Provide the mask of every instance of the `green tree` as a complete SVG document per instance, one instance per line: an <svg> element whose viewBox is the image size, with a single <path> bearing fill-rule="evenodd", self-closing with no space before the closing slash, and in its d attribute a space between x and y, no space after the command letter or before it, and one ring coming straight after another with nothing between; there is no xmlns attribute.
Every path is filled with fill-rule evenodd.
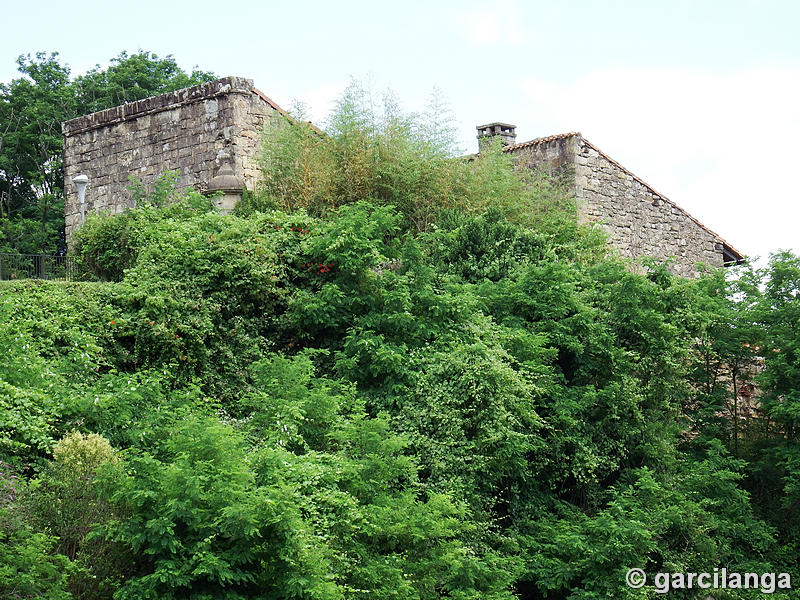
<svg viewBox="0 0 800 600"><path fill-rule="evenodd" d="M0 228L2 232L0 251L41 252L54 253L60 245L59 232L63 227L63 172L61 152L62 145L61 122L76 115L76 105L69 79L69 68L60 63L57 54L38 53L33 59L30 55L18 57L18 67L24 77L14 80L9 84L0 84Z"/></svg>
<svg viewBox="0 0 800 600"><path fill-rule="evenodd" d="M301 208L313 215L320 215L346 204L364 201L394 207L403 217L403 228L415 232L428 231L439 222L443 211L454 210L469 213L479 213L496 206L503 214L529 222L534 214L563 212L574 217L574 206L568 202L562 188L553 185L546 199L542 185L524 181L514 173L510 157L496 144L478 157L458 157L446 106L435 94L427 112L421 115L404 113L393 95L387 92L379 109L371 91L354 81L341 96L324 131L320 132L300 118L290 123L276 118L268 128L264 143L263 182L260 192L239 210L245 213L250 210L276 207L287 210Z"/></svg>
<svg viewBox="0 0 800 600"><path fill-rule="evenodd" d="M110 60L110 65L104 69L98 65L87 73L76 78L72 83L80 114L85 114L152 96L173 91L215 79L214 73L201 71L196 67L190 72L184 71L177 63L173 56L160 57L154 53L140 50L130 55L124 51Z"/></svg>
<svg viewBox="0 0 800 600"><path fill-rule="evenodd" d="M97 217L78 233L81 250L104 281L90 283L20 282L0 286L0 341L10 360L0 362L0 449L36 484L29 487L57 516L84 505L87 495L54 493L82 480L62 459L44 460L58 440L73 430L100 434L121 452L102 471L99 507L113 515L96 531L131 554L130 572L113 566L108 591L118 598L176 597L421 598L635 598L655 593L624 586L625 571L633 566L652 571L740 570L797 572L797 330L800 265L793 255L776 256L767 270L752 269L733 282L717 271L692 282L673 277L664 264L632 265L604 254L604 241L575 222L569 197L556 184L538 179L520 184L497 148L475 160L454 159L441 152L428 161L406 151L420 144L412 118L382 119L356 96L344 102L327 133L284 127L288 147L271 149L267 190L234 215L221 216L196 194L175 194L167 176L128 213ZM41 522L24 522L9 546L43 565L82 565L57 553L94 540ZM745 432L735 417L738 383L754 353L760 356L763 419ZM64 589L64 578L49 582L55 593ZM79 510L71 521L86 530ZM315 174L315 152L325 159Z"/></svg>
<svg viewBox="0 0 800 600"><path fill-rule="evenodd" d="M73 431L62 438L53 448L53 459L31 483L21 502L31 524L38 530L52 533L55 537L54 552L65 556L72 562L68 588L75 598L108 600L128 569L131 559L120 546L92 534L93 529L117 517L110 504L102 498L96 478L102 468L118 463L118 457L109 443L103 436Z"/></svg>
<svg viewBox="0 0 800 600"><path fill-rule="evenodd" d="M170 55L163 59L149 52L140 51L132 55L122 52L107 69L96 68L84 75L71 80L69 67L61 62L58 53L40 53L20 56L17 62L21 77L0 85L0 252L55 253L64 250L64 208L61 122L84 114L214 79L212 74L196 70L186 74Z"/></svg>
<svg viewBox="0 0 800 600"><path fill-rule="evenodd" d="M760 399L767 426L765 435L755 450L757 460L754 465L753 488L762 497L767 513L781 530L785 540L796 549L800 547L800 332L800 257L788 252L771 255L768 267L761 274L761 286L749 286L748 299L754 306L755 319L762 329L763 336L759 342L759 353L763 358L764 369L758 380L761 391Z"/></svg>
<svg viewBox="0 0 800 600"><path fill-rule="evenodd" d="M65 555L53 553L57 538L38 531L26 520L26 512L19 499L26 495L25 482L11 465L0 461L0 597L4 600L31 597L53 600L68 600L72 597L67 589L69 577L75 570Z"/></svg>
<svg viewBox="0 0 800 600"><path fill-rule="evenodd" d="M702 441L712 438L721 439L736 457L744 455L751 457L753 441L764 432L757 419L749 418L742 403L759 369L758 351L763 337L762 329L756 321L752 292L758 289L757 274L751 267L738 268L734 275L721 269L709 272L684 287L693 300L687 305L686 333L696 340L690 356L691 364L690 374L695 387L684 408L684 415L690 421L689 425Z"/></svg>

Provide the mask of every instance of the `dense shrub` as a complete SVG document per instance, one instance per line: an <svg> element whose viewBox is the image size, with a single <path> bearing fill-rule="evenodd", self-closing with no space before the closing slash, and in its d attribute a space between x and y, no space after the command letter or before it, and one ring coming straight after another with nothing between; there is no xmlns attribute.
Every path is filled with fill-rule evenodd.
<svg viewBox="0 0 800 600"><path fill-rule="evenodd" d="M85 223L74 233L70 251L78 266L86 269L97 278L107 281L120 281L126 270L134 265L142 248L168 229L164 222L184 219L211 211L212 200L190 189L180 189L176 187L178 173L167 171L154 180L151 186L145 186L133 177L129 188L132 203L137 209L125 211L110 218L106 215L90 214Z"/></svg>
<svg viewBox="0 0 800 600"><path fill-rule="evenodd" d="M425 115L403 114L392 94L385 95L381 110L376 109L370 91L353 81L339 101L325 132L321 132L301 118L290 121L276 117L267 129L264 142L263 182L258 191L237 208L240 214L275 208L291 211L302 209L315 216L334 211L344 205L364 201L380 206L392 206L402 217L402 228L415 232L434 230L447 213L479 214L490 208L521 222L544 222L574 223L575 207L565 187L543 177L521 177L514 171L510 157L497 145L487 147L480 156L458 157L454 131L445 118L446 110L441 101L432 102L430 111Z"/></svg>
<svg viewBox="0 0 800 600"><path fill-rule="evenodd" d="M99 216L80 231L77 247L104 283L17 282L0 286L0 427L1 493L17 473L22 493L0 501L0 590L43 597L74 598L562 598L649 597L653 589L632 590L623 583L626 571L791 571L795 578L798 547L797 370L798 263L792 255L775 256L768 270L746 270L736 282L715 271L691 282L673 277L663 264L630 265L608 255L595 231L577 225L569 202L557 185L535 180L525 189L496 149L473 160L452 159L445 137L426 138L416 120L390 108L383 118L364 110L363 97L351 89L325 135L296 124L275 132L268 144L266 185L230 217L215 213L204 197L172 190L167 177L124 214ZM740 383L752 364L764 366L759 381L764 416L746 427L738 415Z"/></svg>

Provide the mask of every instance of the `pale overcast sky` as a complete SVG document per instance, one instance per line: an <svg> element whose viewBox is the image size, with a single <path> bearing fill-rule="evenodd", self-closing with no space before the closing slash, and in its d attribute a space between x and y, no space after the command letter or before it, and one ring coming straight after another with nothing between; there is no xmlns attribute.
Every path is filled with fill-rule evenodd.
<svg viewBox="0 0 800 600"><path fill-rule="evenodd" d="M239 75L253 79L258 88L286 107L296 98L310 105L312 118L321 123L335 98L353 77L372 81L376 89L392 88L407 110L420 110L436 86L451 105L464 151L476 150L475 125L495 121L517 124L517 141L568 131L580 131L590 141L710 227L746 255L763 255L781 248L799 251L800 195L795 181L800 154L794 144L800 137L800 2L763 0L565 1L483 0L378 2L196 0L192 2L139 0L135 2L47 1L8 4L2 11L3 35L0 39L0 81L17 77L15 60L19 54L56 50L77 75L125 50L172 54L186 70L195 65L220 75Z"/></svg>

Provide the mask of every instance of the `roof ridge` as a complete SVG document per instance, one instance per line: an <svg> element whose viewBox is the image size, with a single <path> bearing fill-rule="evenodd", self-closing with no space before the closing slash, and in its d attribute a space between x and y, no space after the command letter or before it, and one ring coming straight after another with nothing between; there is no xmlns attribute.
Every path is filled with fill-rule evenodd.
<svg viewBox="0 0 800 600"><path fill-rule="evenodd" d="M502 152L512 152L516 150L558 140L577 136L600 155L647 189L654 195L679 211L702 229L714 237L734 255L738 261L744 258L741 253L718 234L706 226L687 211L666 196L658 192L650 185L608 155L588 140L579 132L574 131L566 133L550 135L519 143L508 145L502 148Z"/></svg>
<svg viewBox="0 0 800 600"><path fill-rule="evenodd" d="M582 137L580 132L573 131L573 132L558 134L537 138L524 142L508 145L502 148L502 152L509 152L514 150L561 139L565 139L571 137L578 136Z"/></svg>

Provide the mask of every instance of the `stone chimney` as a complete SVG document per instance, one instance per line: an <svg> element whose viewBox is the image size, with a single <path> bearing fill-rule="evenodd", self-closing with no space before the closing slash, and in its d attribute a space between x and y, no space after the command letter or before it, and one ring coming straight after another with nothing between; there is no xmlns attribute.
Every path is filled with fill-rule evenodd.
<svg viewBox="0 0 800 600"><path fill-rule="evenodd" d="M479 150L482 150L487 143L491 143L494 137L500 136L502 145L505 146L515 143L516 135L515 130L517 126L499 122L494 122L489 124L476 126L478 133L477 138L479 142Z"/></svg>

